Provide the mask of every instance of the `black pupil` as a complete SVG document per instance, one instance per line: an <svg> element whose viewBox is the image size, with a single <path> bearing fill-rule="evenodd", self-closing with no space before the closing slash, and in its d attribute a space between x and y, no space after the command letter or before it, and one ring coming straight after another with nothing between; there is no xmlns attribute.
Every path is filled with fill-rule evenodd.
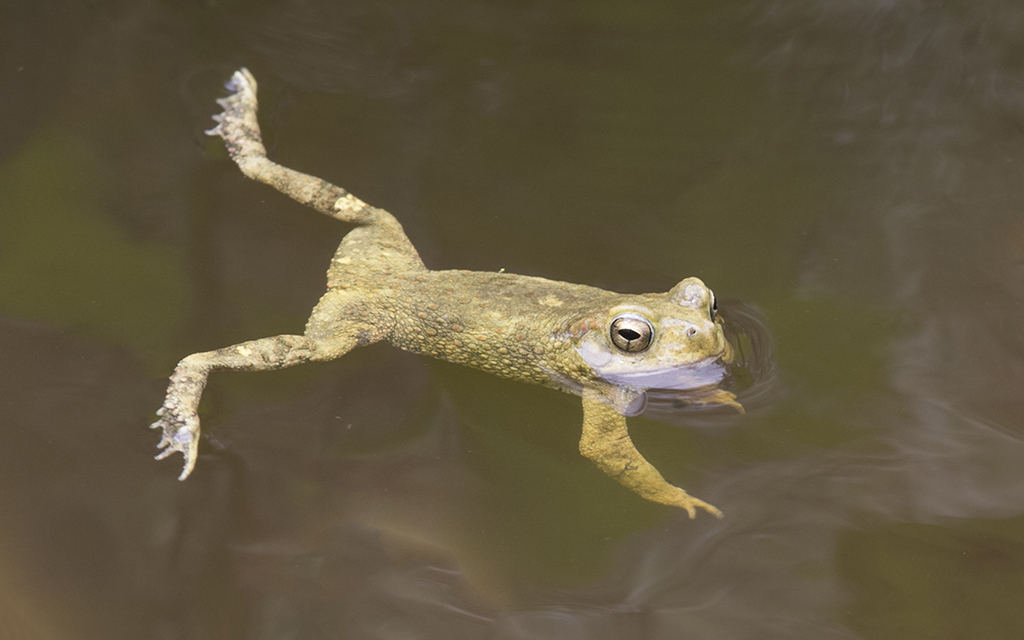
<svg viewBox="0 0 1024 640"><path fill-rule="evenodd" d="M638 340L641 336L638 332L630 329L619 329L618 332L619 336L628 341Z"/></svg>

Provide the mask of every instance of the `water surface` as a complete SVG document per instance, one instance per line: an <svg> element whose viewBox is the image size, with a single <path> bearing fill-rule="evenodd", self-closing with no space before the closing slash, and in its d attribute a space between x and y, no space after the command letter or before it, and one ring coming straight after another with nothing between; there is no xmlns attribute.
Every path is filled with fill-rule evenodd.
<svg viewBox="0 0 1024 640"><path fill-rule="evenodd" d="M504 3L231 1L188 4L40 1L0 11L0 389L0 636L49 639L576 638L1021 638L1024 579L1024 179L1024 9L1015 3L657 2ZM179 484L177 460L153 462L157 435L147 429L175 362L185 354L298 330L322 292L327 261L347 228L242 177L206 130L226 78L244 64L259 78L264 139L275 160L331 180L398 215L429 267L511 271L631 292L664 291L688 275L704 279L745 334L750 366L735 373L749 412L691 410L665 400L629 422L636 445L668 478L725 511L721 521L644 502L607 479L577 453L579 399L374 345L331 363L260 374L214 374L203 400L204 450L192 478Z"/></svg>

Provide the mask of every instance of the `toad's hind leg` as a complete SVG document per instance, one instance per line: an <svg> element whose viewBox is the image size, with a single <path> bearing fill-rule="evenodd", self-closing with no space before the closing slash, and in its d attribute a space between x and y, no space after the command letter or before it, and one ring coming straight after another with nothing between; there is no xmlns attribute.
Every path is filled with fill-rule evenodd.
<svg viewBox="0 0 1024 640"><path fill-rule="evenodd" d="M156 457L161 460L177 450L184 455L185 461L179 480L184 480L195 466L198 449L200 428L198 406L210 373L217 369L240 370L269 370L278 369L313 360L318 346L304 336L282 335L247 342L216 350L192 354L180 361L172 375L164 403L157 413L159 419L150 426L155 429L162 429L162 438L158 446L164 450Z"/></svg>
<svg viewBox="0 0 1024 640"><path fill-rule="evenodd" d="M254 371L276 370L308 362L333 360L340 357L355 347L373 343L385 337L389 329L387 323L365 314L362 297L339 291L326 293L311 315L304 335L283 335L249 341L220 349L193 354L180 361L172 375L163 405L157 413L160 418L150 427L162 430L162 438L158 446L164 450L156 457L161 460L177 450L185 456L184 468L178 479L184 480L191 472L196 462L200 430L198 407L210 373L217 370Z"/></svg>
<svg viewBox="0 0 1024 640"><path fill-rule="evenodd" d="M330 342L313 340L309 336L281 335L246 342L217 350L192 354L179 362L172 376L163 405L157 412L159 419L150 426L162 430L162 438L158 446L164 450L156 457L161 460L176 451L184 454L184 468L178 480L186 479L195 466L200 432L198 406L210 372L217 370L256 371L275 370L307 362L328 360L339 357L359 343L356 335L339 336Z"/></svg>
<svg viewBox="0 0 1024 640"><path fill-rule="evenodd" d="M424 268L416 250L406 236L399 222L388 211L368 205L345 190L319 178L284 167L268 159L262 141L257 116L256 81L246 68L234 73L226 87L233 93L217 101L224 109L223 113L213 117L219 123L206 133L224 138L229 155L247 177L267 184L295 200L329 216L358 226L342 246L336 259L346 256L357 261L374 260L363 268L373 270L379 266L394 270L415 270ZM381 251L386 255L386 264L380 259Z"/></svg>
<svg viewBox="0 0 1024 640"><path fill-rule="evenodd" d="M721 511L712 505L691 496L685 491L668 483L658 471L637 451L628 434L625 417L614 410L598 392L586 391L583 397L584 418L580 449L581 453L596 464L600 469L620 483L648 500L685 509L691 518L695 518L696 508L700 508L718 517L722 517Z"/></svg>

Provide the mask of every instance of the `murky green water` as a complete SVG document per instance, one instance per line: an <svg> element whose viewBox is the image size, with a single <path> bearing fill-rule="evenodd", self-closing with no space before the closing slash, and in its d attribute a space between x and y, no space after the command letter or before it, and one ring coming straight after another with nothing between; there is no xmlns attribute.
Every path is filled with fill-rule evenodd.
<svg viewBox="0 0 1024 640"><path fill-rule="evenodd" d="M614 2L65 2L43 0L0 9L0 514L0 637L16 639L613 638L1020 639L1024 630L1024 95L1024 7L1016 3ZM147 429L175 362L188 353L298 330L322 292L327 261L347 228L241 177L216 140L203 136L229 73L244 64L260 79L262 123L271 157L323 177L398 215L429 267L512 271L628 291L664 291L688 274L710 283L736 322L756 332L757 363L744 381L749 412L683 411L666 401L629 423L636 444L668 478L724 510L721 522L646 503L605 478L577 453L579 399L375 345L332 363L261 374L215 374L203 400L204 452L192 478L179 484L177 461L153 462L157 435Z"/></svg>

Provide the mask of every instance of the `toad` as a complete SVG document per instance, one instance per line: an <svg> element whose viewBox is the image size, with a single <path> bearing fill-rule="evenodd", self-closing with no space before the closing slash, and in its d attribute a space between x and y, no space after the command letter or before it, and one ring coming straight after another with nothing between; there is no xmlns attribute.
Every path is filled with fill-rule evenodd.
<svg viewBox="0 0 1024 640"><path fill-rule="evenodd" d="M244 67L228 83L229 96L218 101L224 110L208 134L223 138L229 155L246 176L264 183L328 216L356 226L342 239L327 272L327 291L312 311L303 334L268 337L185 357L174 370L164 402L152 427L162 431L160 460L177 451L185 455L180 480L187 478L196 464L200 430L197 408L209 375L213 370L275 370L306 362L333 360L360 346L383 341L409 351L480 369L507 378L544 385L582 397L583 417L579 451L618 482L648 500L685 509L692 519L699 508L721 518L719 509L670 484L635 448L627 431L626 418L642 409L647 388L694 388L698 404L726 404L742 410L732 393L716 388L714 375L734 354L724 334L714 293L695 277L686 278L665 294L625 295L593 287L507 273L427 269L396 218L333 184L279 165L267 158L257 119L256 81Z"/></svg>

